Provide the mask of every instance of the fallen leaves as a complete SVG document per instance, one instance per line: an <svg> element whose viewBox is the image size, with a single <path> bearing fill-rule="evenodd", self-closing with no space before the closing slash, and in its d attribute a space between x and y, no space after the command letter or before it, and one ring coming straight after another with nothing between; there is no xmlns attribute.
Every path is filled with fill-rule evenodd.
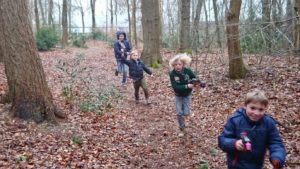
<svg viewBox="0 0 300 169"><path fill-rule="evenodd" d="M187 135L183 138L177 138L177 126L175 112L174 94L169 85L168 69L166 65L159 70L154 70L155 77L150 79L145 75L152 102L152 106L147 106L142 103L138 105L134 104L133 87L129 81L124 88L119 85L119 77L114 77L114 58L112 49L102 42L91 41L86 44L90 47L86 49L72 48L41 53L43 64L55 101L59 108L68 114L68 120L56 126L46 123L38 125L32 123L9 118L9 105L0 105L0 153L0 168L134 168L195 168L199 167L220 168L226 168L225 155L217 148L217 138L226 120L236 108L242 105L244 94L255 88L262 88L270 98L269 114L290 128L290 130L279 127L282 136L287 150L287 168L294 168L299 167L300 156L300 124L299 111L300 95L299 66L296 61L288 66L283 66L284 58L270 58L260 65L252 64L249 73L244 80L231 80L226 77L227 66L219 63L216 55L199 56L198 70L200 77L208 83L208 87L203 90L197 90L193 91L192 111L187 123ZM121 101L112 103L112 108L99 115L92 111L80 112L78 106L71 107L66 105L61 93L64 83L68 80L55 66L59 60L68 60L75 57L77 53L84 53L86 57L83 63L90 70L88 74L94 79L93 86L116 86L123 97ZM0 83L0 94L6 89L3 66L1 64ZM173 52L165 51L165 62L172 56ZM79 93L83 88L79 84L74 87ZM271 166L266 159L266 169ZM255 63L256 58L252 56L251 61ZM268 61L272 59L272 66Z"/></svg>

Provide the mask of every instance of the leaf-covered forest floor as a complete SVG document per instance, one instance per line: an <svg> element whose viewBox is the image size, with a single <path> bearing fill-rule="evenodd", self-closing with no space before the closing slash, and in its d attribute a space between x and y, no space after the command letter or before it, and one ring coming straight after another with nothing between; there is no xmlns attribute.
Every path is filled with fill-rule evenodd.
<svg viewBox="0 0 300 169"><path fill-rule="evenodd" d="M193 63L192 68L198 72L199 77L207 82L207 88L193 91L192 111L187 121L187 133L185 137L179 138L177 125L175 117L174 94L169 86L168 67L167 61L174 53L170 51L162 50L162 54L166 63L159 69L154 69L154 77L145 76L150 93L152 104L147 107L142 100L140 104L135 104L133 94L133 86L130 80L124 87L119 85L120 77L114 76L115 62L112 48L103 42L89 41L87 50L70 47L64 50L58 49L40 54L49 85L53 94L55 104L69 117L65 120L60 120L58 126L46 123L37 124L16 119L9 116L9 104L0 104L0 168L132 168L168 168L172 169L195 168L205 167L206 162L210 168L226 169L225 160L225 154L220 151L217 146L217 138L226 120L234 110L242 105L244 95L250 90L256 88L264 90L270 99L269 114L287 127L278 126L287 150L287 168L300 168L300 70L299 59L283 57L270 57L264 56L259 64L260 57L246 56L249 72L246 78L242 80L231 80L226 76L228 64L222 64L221 58L215 54L202 55L198 57L198 64ZM106 95L104 106L107 108L101 111L93 109L87 112L80 111L80 106L83 100L87 100L85 90L96 91L112 91L120 97L112 97L110 92ZM0 95L4 94L7 87L3 64L0 65ZM63 65L70 72L74 73L71 79L58 65ZM72 97L66 97L67 93L66 86L72 86L73 93ZM264 168L271 168L267 159ZM80 53L82 58L74 62Z"/></svg>

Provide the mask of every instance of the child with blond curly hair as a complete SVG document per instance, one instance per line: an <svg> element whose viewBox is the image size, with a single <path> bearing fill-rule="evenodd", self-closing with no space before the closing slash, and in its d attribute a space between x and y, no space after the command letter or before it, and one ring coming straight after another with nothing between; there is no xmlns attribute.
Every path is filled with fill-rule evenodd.
<svg viewBox="0 0 300 169"><path fill-rule="evenodd" d="M169 75L170 75L171 84L175 94L176 111L176 115L179 126L180 131L179 134L180 137L184 136L185 132L184 130L185 128L185 118L190 114L191 95L194 85L188 82L192 81L191 80L196 78L196 76L191 69L187 67L190 63L191 61L191 57L190 57L186 54L177 54L171 59L169 63L171 68L173 68Z"/></svg>

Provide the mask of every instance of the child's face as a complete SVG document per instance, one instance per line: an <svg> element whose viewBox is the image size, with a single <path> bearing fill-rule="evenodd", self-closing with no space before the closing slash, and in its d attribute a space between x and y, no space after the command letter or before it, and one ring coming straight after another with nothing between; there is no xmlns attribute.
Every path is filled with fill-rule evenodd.
<svg viewBox="0 0 300 169"><path fill-rule="evenodd" d="M120 34L119 36L119 40L122 41L124 40L124 34Z"/></svg>
<svg viewBox="0 0 300 169"><path fill-rule="evenodd" d="M180 61L178 61L173 64L175 71L179 72L182 71L183 67L183 63Z"/></svg>
<svg viewBox="0 0 300 169"><path fill-rule="evenodd" d="M263 116L265 112L266 108L266 106L258 102L253 101L246 105L246 113L250 120L255 121L259 121Z"/></svg>
<svg viewBox="0 0 300 169"><path fill-rule="evenodd" d="M135 52L131 54L131 58L134 60L138 60L139 58L139 57L138 53Z"/></svg>

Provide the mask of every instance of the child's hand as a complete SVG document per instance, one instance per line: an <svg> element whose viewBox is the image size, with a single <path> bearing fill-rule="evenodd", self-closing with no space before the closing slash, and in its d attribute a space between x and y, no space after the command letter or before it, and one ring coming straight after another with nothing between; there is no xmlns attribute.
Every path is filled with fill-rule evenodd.
<svg viewBox="0 0 300 169"><path fill-rule="evenodd" d="M152 74L149 76L153 78L155 76Z"/></svg>
<svg viewBox="0 0 300 169"><path fill-rule="evenodd" d="M193 84L189 84L186 86L190 89L191 89L195 86Z"/></svg>
<svg viewBox="0 0 300 169"><path fill-rule="evenodd" d="M241 139L239 141L238 139L235 143L235 148L240 151L244 151L244 145Z"/></svg>

